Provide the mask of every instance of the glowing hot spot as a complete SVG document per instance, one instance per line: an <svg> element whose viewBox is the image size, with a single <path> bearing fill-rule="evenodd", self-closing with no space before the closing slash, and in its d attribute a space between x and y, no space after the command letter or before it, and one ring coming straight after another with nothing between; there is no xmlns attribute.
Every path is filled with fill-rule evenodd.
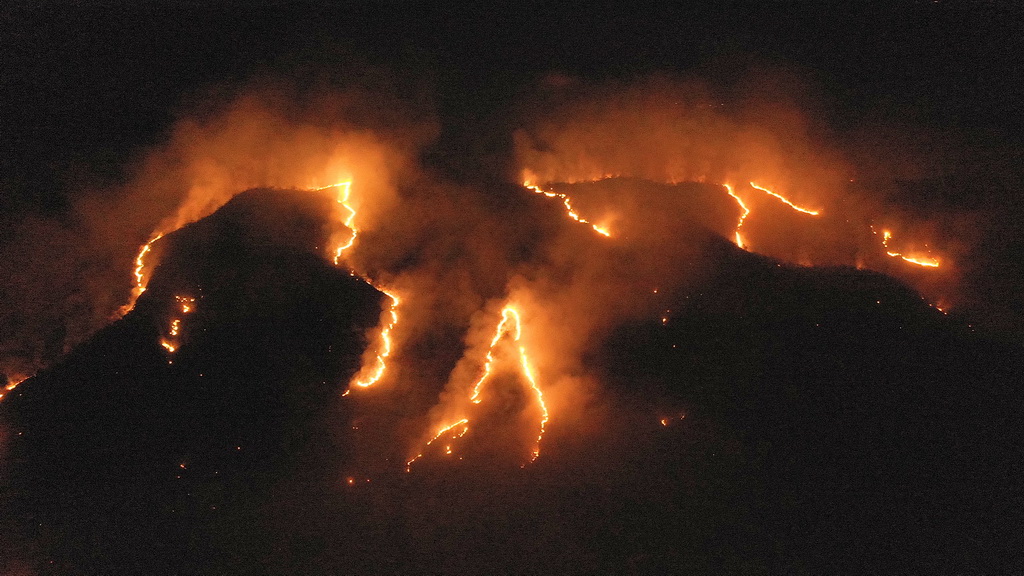
<svg viewBox="0 0 1024 576"><path fill-rule="evenodd" d="M940 265L940 260L936 258L924 256L910 256L891 250L889 245L892 235L890 231L884 230L882 236L882 244L888 256L895 258L899 258L907 262L921 267L938 268ZM872 228L872 232L877 235L877 231Z"/></svg>

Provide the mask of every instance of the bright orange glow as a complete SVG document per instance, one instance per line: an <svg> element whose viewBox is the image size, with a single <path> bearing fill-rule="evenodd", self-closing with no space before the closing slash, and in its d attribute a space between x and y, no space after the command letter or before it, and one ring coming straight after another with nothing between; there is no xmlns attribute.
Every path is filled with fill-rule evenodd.
<svg viewBox="0 0 1024 576"><path fill-rule="evenodd" d="M523 186L535 193L543 195L550 198L557 198L561 199L567 214L572 219L583 224L589 224L594 231L606 237L611 237L611 232L606 228L590 222L582 217L573 209L569 197L565 194L545 190L529 181L524 181Z"/></svg>
<svg viewBox="0 0 1024 576"><path fill-rule="evenodd" d="M513 331L513 341L519 341L521 334L521 325L519 316L517 311L510 307L506 307L502 312L502 319L498 325L486 356L483 373L474 386L470 401L477 404L481 401L479 397L483 384L489 376L491 371L493 360L493 349L504 335L510 331ZM514 321L510 328L509 324L510 320Z"/></svg>
<svg viewBox="0 0 1024 576"><path fill-rule="evenodd" d="M400 302L398 297L392 293L381 289L391 302L385 313L389 320L381 331L380 338L379 352L377 353L374 367L367 375L360 377L358 376L352 380L351 384L362 388L370 387L382 378L387 368L386 362L392 351L392 340L391 333L399 321L397 310ZM365 372L361 369L360 373Z"/></svg>
<svg viewBox="0 0 1024 576"><path fill-rule="evenodd" d="M182 328L182 318L172 318L170 324L167 337L161 338L160 343L162 347L166 349L169 354L175 353L178 349L180 345L178 338L180 336ZM178 303L181 314L188 314L195 310L195 306L196 298L187 296L176 295L174 299Z"/></svg>
<svg viewBox="0 0 1024 576"><path fill-rule="evenodd" d="M422 457L428 447L434 442L445 434L450 432L457 427L462 426L462 431L452 435L451 439L458 439L465 435L469 429L468 425L469 421L466 417L458 421L440 428L438 432L425 444L422 451L410 459L406 463L406 472L410 472L412 463Z"/></svg>
<svg viewBox="0 0 1024 576"><path fill-rule="evenodd" d="M129 300L129 302L119 308L117 313L119 317L124 316L133 309L138 299L147 289L145 272L146 262L146 257L151 251L154 243L163 237L164 233L157 233L148 241L141 246L134 262L133 277L134 275L134 285Z"/></svg>
<svg viewBox="0 0 1024 576"><path fill-rule="evenodd" d="M496 329L486 356L482 374L473 387L470 397L471 403L478 405L481 401L480 394L485 383L490 377L494 360L493 350L506 335L514 342L520 342L522 331L520 314L515 307L508 305L502 311L502 318ZM550 416L542 391L533 373L526 348L520 344L518 348L520 369L535 397L541 412L538 434L531 450L530 462L536 461L540 454L540 447ZM417 455L407 461L406 472L410 470L412 463L423 456L429 446L435 441L461 425L461 431L451 436L452 440L460 438L468 432L470 419L465 417L453 423L443 426L423 447ZM448 444L445 448L445 454L452 454L452 447Z"/></svg>
<svg viewBox="0 0 1024 576"><path fill-rule="evenodd" d="M537 401L542 411L542 416L539 427L539 430L532 453L531 462L535 461L540 454L540 444L546 429L546 425L549 420L549 413L544 400L543 394L536 381L531 370L525 347L519 346L520 356L523 373L526 377L536 395Z"/></svg>
<svg viewBox="0 0 1024 576"><path fill-rule="evenodd" d="M821 212L798 206L786 198L766 188L760 186L750 181L750 186L756 189L764 192L778 199L795 210L799 212L814 216L818 216Z"/></svg>
<svg viewBox="0 0 1024 576"><path fill-rule="evenodd" d="M314 191L320 191L338 187L339 191L336 200L348 213L343 222L346 227L351 231L351 235L348 241L335 249L333 260L335 265L339 265L342 256L345 251L352 247L356 239L358 232L354 224L356 214L356 210L349 204L352 181L345 181L314 189Z"/></svg>
<svg viewBox="0 0 1024 576"><path fill-rule="evenodd" d="M362 367L350 383L350 389L345 391L342 395L347 396L352 386L367 388L377 383L385 374L387 367L387 360L392 353L393 345L392 333L399 321L398 308L401 301L396 294L364 277L364 281L385 294L390 300L390 304L382 314L383 327L380 332L379 341L376 347L377 351L372 368ZM347 213L343 223L352 232L347 242L337 247L334 251L333 261L335 265L339 265L345 252L353 246L358 235L358 230L355 224L357 212L349 203L352 185L350 180L312 189L316 191L339 188L335 201L342 206Z"/></svg>
<svg viewBox="0 0 1024 576"><path fill-rule="evenodd" d="M0 401L10 392L17 388L18 385L28 378L27 376L12 376L14 377L9 377L9 381L0 392Z"/></svg>
<svg viewBox="0 0 1024 576"><path fill-rule="evenodd" d="M731 185L727 184L723 184L723 187L726 188L728 195L732 197L737 203L742 211L735 229L735 242L738 247L746 249L746 247L741 237L740 230L745 220L749 215L751 211L742 200L734 191Z"/></svg>
<svg viewBox="0 0 1024 576"><path fill-rule="evenodd" d="M882 236L882 244L888 256L895 258L899 258L907 262L921 267L938 268L940 265L940 259L926 256L910 256L891 250L889 246L892 235L890 231L884 230ZM877 231L872 228L872 232L877 235Z"/></svg>

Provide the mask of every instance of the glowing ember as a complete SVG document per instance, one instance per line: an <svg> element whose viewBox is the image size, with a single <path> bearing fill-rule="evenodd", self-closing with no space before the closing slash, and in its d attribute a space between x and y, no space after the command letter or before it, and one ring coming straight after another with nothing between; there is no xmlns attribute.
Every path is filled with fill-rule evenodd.
<svg viewBox="0 0 1024 576"><path fill-rule="evenodd" d="M561 199L568 216L572 219L583 224L589 224L594 231L606 237L610 237L611 233L608 229L592 223L582 217L572 208L570 199L567 195L550 191L546 191L529 181L524 181L523 186L537 194L541 194L550 198L557 198Z"/></svg>
<svg viewBox="0 0 1024 576"><path fill-rule="evenodd" d="M882 236L882 244L888 256L895 258L899 258L909 263L919 266L933 268L938 268L940 265L940 260L936 258L924 256L910 256L891 250L889 245L892 235L890 231L884 230ZM877 232L872 228L872 232L877 236Z"/></svg>
<svg viewBox="0 0 1024 576"><path fill-rule="evenodd" d="M473 404L481 403L480 394L485 382L489 379L494 361L493 350L505 336L510 336L513 342L519 342L522 334L520 314L513 306L509 305L502 310L502 318L497 327L487 353L482 375L474 384L470 399ZM535 461L540 454L540 446L549 418L549 412L543 394L532 371L525 346L518 346L520 369L534 394L541 412L539 431L533 446L529 462ZM469 430L469 418L465 417L455 422L441 427L437 433L425 444L419 453L406 462L406 472L410 470L411 464L423 456L427 449L434 441L451 433L451 440L462 438ZM445 448L445 454L452 454L452 447L448 444ZM452 431L461 426L461 431L456 433Z"/></svg>
<svg viewBox="0 0 1024 576"><path fill-rule="evenodd" d="M15 389L16 389L18 385L28 378L27 376L15 376L8 378L8 382L0 392L0 400L3 400L3 398Z"/></svg>

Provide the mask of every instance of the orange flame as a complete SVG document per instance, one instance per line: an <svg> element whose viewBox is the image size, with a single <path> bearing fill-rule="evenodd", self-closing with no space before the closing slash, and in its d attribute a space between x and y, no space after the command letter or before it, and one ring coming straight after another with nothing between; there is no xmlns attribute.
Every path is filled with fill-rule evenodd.
<svg viewBox="0 0 1024 576"><path fill-rule="evenodd" d="M365 365L350 382L350 386L356 386L362 388L368 388L378 382L385 374L387 367L387 361L393 349L392 333L399 321L398 308L401 301L396 294L364 277L364 281L385 294L390 300L390 304L382 314L386 321L381 329L373 368L368 370ZM352 180L312 189L318 191L334 188L340 189L335 201L342 206L347 213L343 223L352 232L347 242L338 246L334 252L333 261L335 265L339 265L345 252L353 246L358 235L358 230L355 225L357 211L349 204L352 184ZM348 396L349 389L343 395Z"/></svg>
<svg viewBox="0 0 1024 576"><path fill-rule="evenodd" d="M527 180L522 185L535 193L551 198L560 198L566 210L567 215L572 219L583 224L589 224L594 231L606 237L611 237L611 232L606 228L590 222L582 217L572 208L570 198L565 194L547 191Z"/></svg>
<svg viewBox="0 0 1024 576"><path fill-rule="evenodd" d="M356 210L349 203L352 182L349 180L313 189L315 191L319 191L334 188L340 188L339 192L336 198L336 202L342 206L348 213L343 223L351 232L351 236L347 242L337 247L334 254L333 261L335 265L339 265L342 256L345 251L352 247L356 239L358 232L354 224Z"/></svg>
<svg viewBox="0 0 1024 576"><path fill-rule="evenodd" d="M154 244L164 236L164 233L155 233L152 238L141 246L134 261L134 267L133 271L134 281L134 285L128 302L119 308L115 317L122 317L133 310L139 297L146 291L148 279L145 274L145 263L146 257L151 251Z"/></svg>
<svg viewBox="0 0 1024 576"><path fill-rule="evenodd" d="M385 313L390 319L380 333L380 340L379 351L376 355L375 368L367 375L361 378L357 376L350 384L363 388L367 388L378 382L383 376L387 367L386 361L392 350L392 342L391 333L399 321L397 310L400 302L399 298L392 293L385 290L381 290L390 299L391 303Z"/></svg>
<svg viewBox="0 0 1024 576"><path fill-rule="evenodd" d="M411 471L411 466L413 462L422 457L426 450L433 442L460 425L464 428L460 432L452 436L452 440L460 438L466 434L469 429L468 425L469 421L466 417L456 422L441 428L424 446L421 452L406 462L406 472ZM451 454L450 447L446 448L446 454Z"/></svg>
<svg viewBox="0 0 1024 576"><path fill-rule="evenodd" d="M893 236L889 230L884 230L882 236L882 244L888 256L895 258L899 258L907 262L921 267L938 268L940 265L940 260L937 258L921 256L909 256L893 251L889 247L889 242ZM877 231L872 228L872 232L877 235Z"/></svg>
<svg viewBox="0 0 1024 576"><path fill-rule="evenodd" d="M17 388L17 386L27 379L28 379L28 376L15 376L10 378L8 382L0 392L0 400L1 400L12 391Z"/></svg>
<svg viewBox="0 0 1024 576"><path fill-rule="evenodd" d="M168 331L168 336L160 339L161 346L166 349L169 354L174 354L178 349L180 345L177 338L180 336L182 325L182 318L172 318ZM188 314L195 310L195 306L196 298L187 296L175 295L175 300L179 305L182 314Z"/></svg>
<svg viewBox="0 0 1024 576"><path fill-rule="evenodd" d="M764 192L776 198L797 211L806 214L814 216L818 216L821 212L798 206L786 198L766 188L760 186L750 181L750 186L756 189Z"/></svg>
<svg viewBox="0 0 1024 576"><path fill-rule="evenodd" d="M522 332L520 314L513 305L507 305L502 311L502 318L496 329L487 353L482 375L474 384L470 399L473 404L478 404L482 401L479 397L484 384L490 376L494 359L493 350L506 334L515 342L520 342ZM542 391L533 373L525 346L519 345L518 350L521 370L535 396L542 413L539 425L539 431L531 451L530 464L540 456L540 447L550 416ZM462 426L461 432L452 436L453 440L463 437L469 430L469 417L464 417L453 423L442 426L432 438L426 442L420 452L406 462L406 472L410 471L412 463L421 458L432 443L457 427ZM446 454L452 454L451 445L445 447Z"/></svg>
<svg viewBox="0 0 1024 576"><path fill-rule="evenodd" d="M723 186L729 195L737 202L742 211L735 229L735 242L738 247L746 249L746 247L740 234L740 228L742 227L745 220L750 214L750 210L742 200L734 191L731 185L727 184L723 184Z"/></svg>

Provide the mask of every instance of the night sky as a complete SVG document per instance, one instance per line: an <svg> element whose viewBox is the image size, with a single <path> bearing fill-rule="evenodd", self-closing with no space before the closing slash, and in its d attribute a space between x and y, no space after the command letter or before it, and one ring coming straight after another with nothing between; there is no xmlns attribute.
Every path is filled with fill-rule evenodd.
<svg viewBox="0 0 1024 576"><path fill-rule="evenodd" d="M461 6L430 2L276 3L11 3L0 10L0 322L0 369L10 378L34 375L0 402L0 572L13 574L810 573L1011 573L1024 570L1021 401L1024 364L1024 200L1024 9L1009 1L899 2L718 3L704 7L602 2L581 9L543 2ZM498 371L466 437L450 438L458 461L425 444L431 428L452 418L459 378L477 371L506 299L524 310L524 347L554 409L536 461L529 457L539 413L508 334L496 350ZM843 183L809 200L836 218L816 223L743 189L755 211L739 229L735 206L714 177L661 177L666 141L724 174L777 167L794 182ZM319 150L343 131L346 154L367 163L374 196L359 207L359 242L340 268L323 249L345 237L335 198L302 190L328 183L292 177L289 162L315 173ZM380 390L340 395L365 361L387 302L382 286L402 292L405 318L391 373ZM228 187L159 242L147 289L131 313L113 318L129 295L134 254L168 218L182 217L206 185ZM521 187L524 166L573 200L584 217L614 216L610 243L565 217L560 204ZM904 246L937 248L944 265L935 273L884 255L875 226L896 226ZM176 352L161 348L179 293L197 297ZM732 157L732 145L765 152L752 165ZM677 119L697 136L673 140ZM426 455L404 471L417 446ZM736 247L740 229L754 249Z"/></svg>

